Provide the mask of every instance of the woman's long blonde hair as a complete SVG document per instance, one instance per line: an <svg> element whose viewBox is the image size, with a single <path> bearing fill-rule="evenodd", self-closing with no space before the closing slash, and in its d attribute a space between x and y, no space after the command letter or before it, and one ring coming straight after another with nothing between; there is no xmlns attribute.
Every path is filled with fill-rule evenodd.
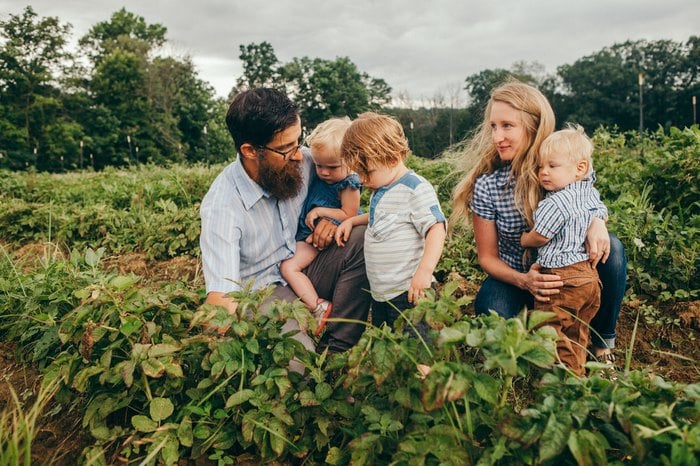
<svg viewBox="0 0 700 466"><path fill-rule="evenodd" d="M455 224L467 220L474 192L475 183L478 177L484 174L493 172L503 165L492 139L492 130L490 124L491 109L494 102L502 102L519 111L525 128L526 149L515 156L511 163L510 176L515 179L515 205L530 227L534 224L533 214L542 196L542 192L538 181L536 168L539 149L542 141L555 130L555 118L552 108L546 97L535 87L515 80L511 80L494 89L484 112L484 119L467 145L465 151L466 157L475 161L473 168L463 177L454 190L451 223Z"/></svg>

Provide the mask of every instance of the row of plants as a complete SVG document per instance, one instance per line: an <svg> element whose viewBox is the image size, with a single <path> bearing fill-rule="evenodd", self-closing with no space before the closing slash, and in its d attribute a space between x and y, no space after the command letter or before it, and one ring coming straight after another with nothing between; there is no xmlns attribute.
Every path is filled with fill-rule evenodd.
<svg viewBox="0 0 700 466"><path fill-rule="evenodd" d="M109 169L99 173L88 172L63 175L0 172L0 238L17 246L31 242L51 241L67 247L105 247L111 254L143 250L152 259L163 259L180 255L199 256L199 204L214 177L224 166L217 165L212 167L196 166L191 167L179 166L165 167L143 166L123 171ZM628 254L630 283L634 291L666 299L696 299L700 293L700 182L700 129L693 127L682 131L673 127L668 135L660 130L641 139L635 134L619 134L601 130L595 134L597 185L610 211L609 228L622 240ZM451 193L461 174L459 157L449 155L435 161L411 157L408 164L435 185L444 210L449 214ZM469 278L479 276L471 228L458 228L448 244L437 272L442 276L457 273Z"/></svg>
<svg viewBox="0 0 700 466"><path fill-rule="evenodd" d="M88 206L93 205L104 205L117 209L129 210L155 204L159 200L168 199L180 207L190 206L200 201L223 164L212 168L200 164L161 166L153 165L140 165L121 170L110 167L98 172L90 171L75 172L59 175L33 171L25 172L13 172L0 169L0 198L5 202L19 200L38 205L51 203L63 207L74 205Z"/></svg>
<svg viewBox="0 0 700 466"><path fill-rule="evenodd" d="M78 410L95 443L83 451L83 463L177 464L182 459L206 457L223 465L244 458L300 464L651 464L696 464L700 448L700 385L669 382L645 372L627 372L614 383L597 375L579 380L555 363L555 334L551 328L539 325L550 315L538 312L505 321L495 316L471 317L463 314L471 297L457 297L456 283L445 284L436 300L423 300L395 329L368 327L359 343L345 354L311 353L281 330L285 319L296 318L305 331L314 331L315 321L299 303L276 303L264 314L259 309L269 292L245 290L235 295L240 304L235 316L202 304L202 288L185 283L149 286L139 276L108 273L99 266L103 250L73 251L67 259L49 259L32 268L6 252L0 263L0 338L16 343L19 356L41 368L44 384L52 389L63 413ZM409 337L404 330L422 318L430 324L431 342ZM224 336L205 333L204 322L231 327ZM417 363L431 366L426 378L418 374ZM303 374L289 369L292 360L304 367ZM602 367L590 363L594 375Z"/></svg>

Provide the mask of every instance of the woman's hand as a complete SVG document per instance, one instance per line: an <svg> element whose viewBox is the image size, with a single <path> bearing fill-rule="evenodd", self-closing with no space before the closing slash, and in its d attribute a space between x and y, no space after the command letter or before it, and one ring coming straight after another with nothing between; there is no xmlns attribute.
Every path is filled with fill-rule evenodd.
<svg viewBox="0 0 700 466"><path fill-rule="evenodd" d="M589 260L594 268L596 267L599 261L606 262L609 256L610 250L610 237L604 221L598 218L593 218L587 232L585 247L589 255Z"/></svg>
<svg viewBox="0 0 700 466"><path fill-rule="evenodd" d="M559 290L564 284L560 276L551 274L540 274L541 264L534 263L525 275L525 288L534 296L535 300L542 302L549 302L551 296L559 293Z"/></svg>

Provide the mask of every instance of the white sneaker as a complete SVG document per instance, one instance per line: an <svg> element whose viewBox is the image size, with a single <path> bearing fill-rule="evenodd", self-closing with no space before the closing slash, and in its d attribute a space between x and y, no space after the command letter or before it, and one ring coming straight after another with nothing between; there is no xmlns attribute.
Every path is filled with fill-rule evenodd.
<svg viewBox="0 0 700 466"><path fill-rule="evenodd" d="M331 302L323 299L319 297L316 307L312 310L312 314L316 320L318 325L314 334L316 336L320 335L326 324L327 320L330 315L332 311L333 306Z"/></svg>

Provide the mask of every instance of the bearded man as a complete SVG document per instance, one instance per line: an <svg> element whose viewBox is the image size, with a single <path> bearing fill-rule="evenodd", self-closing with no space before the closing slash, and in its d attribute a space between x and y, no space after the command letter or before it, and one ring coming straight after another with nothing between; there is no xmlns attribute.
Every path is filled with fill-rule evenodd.
<svg viewBox="0 0 700 466"><path fill-rule="evenodd" d="M226 122L238 154L236 161L227 166L212 184L201 205L200 212L202 223L200 241L208 304L224 306L231 314L235 312L238 304L227 294L239 290L252 280L254 289L275 286L272 299L292 301L297 297L279 273L279 263L294 255L296 229L314 168L309 149L303 146L302 127L298 107L282 92L266 87L241 92L232 102L226 116ZM333 242L336 224L322 218L308 240L321 251L305 272L321 297L334 303L331 317L363 321L367 319L370 301L369 288L365 271L363 245L364 229L354 229L349 242L342 249ZM364 325L329 321L317 349L338 352L347 350L357 342L364 330ZM314 349L314 343L306 333L300 332L295 337L309 349ZM289 320L283 328L284 332L298 328L296 321Z"/></svg>

